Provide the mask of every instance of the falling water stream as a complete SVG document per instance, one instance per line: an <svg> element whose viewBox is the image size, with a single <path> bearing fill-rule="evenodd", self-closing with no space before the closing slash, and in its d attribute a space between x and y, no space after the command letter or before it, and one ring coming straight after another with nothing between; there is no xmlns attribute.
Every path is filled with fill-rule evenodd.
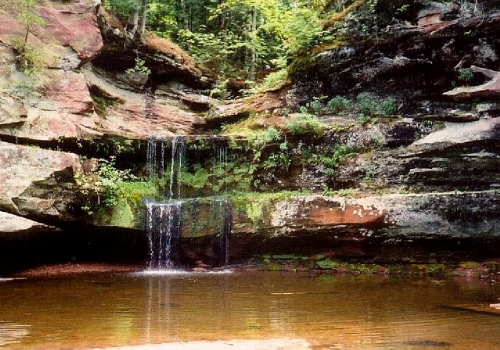
<svg viewBox="0 0 500 350"><path fill-rule="evenodd" d="M145 204L145 224L148 237L149 253L149 259L148 266L150 270L160 270L171 269L179 264L180 254L180 239L182 235L184 206L199 201L195 199L182 198L182 169L185 164L186 152L186 136L175 136L171 142L170 170L168 188L164 195L165 201L157 202L148 200ZM219 217L214 219L219 232L214 242L218 242L219 265L229 265L229 246L232 227L232 209L230 201L226 198L218 197L210 201L210 211ZM167 139L152 136L148 138L147 159L147 172L150 179L158 176L162 177L166 175L166 155ZM214 144L213 151L214 159L212 172L220 178L224 175L227 162L227 145ZM224 182L222 182L219 193L225 193L226 189Z"/></svg>

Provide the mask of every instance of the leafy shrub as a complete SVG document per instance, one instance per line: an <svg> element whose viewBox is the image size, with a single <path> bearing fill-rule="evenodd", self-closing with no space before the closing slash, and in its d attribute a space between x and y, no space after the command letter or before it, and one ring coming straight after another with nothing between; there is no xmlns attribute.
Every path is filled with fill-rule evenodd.
<svg viewBox="0 0 500 350"><path fill-rule="evenodd" d="M278 87L286 81L288 77L288 69L284 68L274 72L272 72L266 76L260 85L254 88L249 90L249 92L254 94L263 92L274 89L274 88Z"/></svg>
<svg viewBox="0 0 500 350"><path fill-rule="evenodd" d="M323 108L323 102L322 102L326 97L327 96L323 96L319 97L314 97L312 101L308 102L306 105L307 108L312 111L313 114L319 114Z"/></svg>
<svg viewBox="0 0 500 350"><path fill-rule="evenodd" d="M137 57L135 60L135 66L132 68L130 68L125 71L128 74L132 74L136 73L143 74L147 76L149 76L151 74L151 70L145 65L145 61Z"/></svg>
<svg viewBox="0 0 500 350"><path fill-rule="evenodd" d="M361 114L367 117L370 117L376 114L377 110L377 104L374 99L369 96L368 94L363 93L358 95L357 100L359 104Z"/></svg>
<svg viewBox="0 0 500 350"><path fill-rule="evenodd" d="M104 2L104 7L107 9L112 11L113 13L122 18L128 19L133 13L136 8L136 1L134 0L108 0Z"/></svg>
<svg viewBox="0 0 500 350"><path fill-rule="evenodd" d="M90 215L92 215L94 206L93 199L97 198L97 207L101 204L108 208L112 208L119 203L119 197L125 195L122 185L128 180L134 180L137 178L131 174L129 170L122 170L116 169L114 156L109 160L103 160L94 163L91 170L86 173L79 173L75 174L75 178L79 193L85 196L87 202L83 209Z"/></svg>
<svg viewBox="0 0 500 350"><path fill-rule="evenodd" d="M318 135L318 136L322 135L327 127L327 125L321 122L315 115L303 112L293 115L291 121L286 124L287 129L294 135L303 135L307 134Z"/></svg>
<svg viewBox="0 0 500 350"><path fill-rule="evenodd" d="M338 95L333 98L327 103L327 109L332 111L336 113L346 110L349 106L349 100L341 96Z"/></svg>
<svg viewBox="0 0 500 350"><path fill-rule="evenodd" d="M365 124L373 120L374 116L385 116L394 115L398 112L399 107L395 98L389 97L379 102L368 94L364 93L358 95L357 100L359 104L360 110L360 114L359 118L361 123Z"/></svg>
<svg viewBox="0 0 500 350"><path fill-rule="evenodd" d="M389 97L382 102L382 109L385 115L394 115L397 113L398 109L398 107L396 99Z"/></svg>
<svg viewBox="0 0 500 350"><path fill-rule="evenodd" d="M459 69L458 74L458 79L462 81L469 82L473 80L474 78L474 72L469 68L465 68L467 69Z"/></svg>
<svg viewBox="0 0 500 350"><path fill-rule="evenodd" d="M19 40L14 40L12 43L14 52L16 53L16 64L18 69L27 75L34 75L38 73L42 70L43 66L42 62L40 58L40 52L34 48L26 44Z"/></svg>

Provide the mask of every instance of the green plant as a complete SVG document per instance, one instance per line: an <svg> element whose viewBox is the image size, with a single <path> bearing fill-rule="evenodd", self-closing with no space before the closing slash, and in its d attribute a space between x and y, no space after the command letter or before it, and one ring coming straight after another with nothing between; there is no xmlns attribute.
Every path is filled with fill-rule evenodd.
<svg viewBox="0 0 500 350"><path fill-rule="evenodd" d="M120 17L127 19L132 15L137 6L135 0L106 0L104 3L104 7L109 10L110 10L115 14Z"/></svg>
<svg viewBox="0 0 500 350"><path fill-rule="evenodd" d="M367 115L363 114L365 113L361 113L358 118L359 122L363 125L365 125L373 120L372 119L369 115Z"/></svg>
<svg viewBox="0 0 500 350"><path fill-rule="evenodd" d="M339 262L329 259L323 259L325 260L320 260L316 262L317 266L322 269L329 270L338 268L340 266Z"/></svg>
<svg viewBox="0 0 500 350"><path fill-rule="evenodd" d="M148 76L152 73L150 69L145 65L145 61L138 57L135 60L135 66L132 68L130 68L125 71L128 74L132 74L136 73L141 74Z"/></svg>
<svg viewBox="0 0 500 350"><path fill-rule="evenodd" d="M266 139L269 141L277 141L281 140L282 136L282 134L274 127L269 127L266 131Z"/></svg>
<svg viewBox="0 0 500 350"><path fill-rule="evenodd" d="M41 55L40 51L26 44L19 40L13 40L12 44L14 52L16 53L16 64L18 68L22 72L27 75L34 75L40 72L43 66L40 56Z"/></svg>
<svg viewBox="0 0 500 350"><path fill-rule="evenodd" d="M346 110L349 106L349 100L341 96L338 95L333 98L327 103L327 109L332 111L336 113Z"/></svg>
<svg viewBox="0 0 500 350"><path fill-rule="evenodd" d="M25 30L25 37L22 46L23 50L27 43L29 34L32 28L36 26L40 26L44 24L43 18L39 16L36 12L36 8L38 4L36 0L21 0L19 3L19 13L17 17L18 22L24 26Z"/></svg>
<svg viewBox="0 0 500 350"><path fill-rule="evenodd" d="M471 68L467 68L463 69L459 69L458 74L458 79L462 81L469 82L473 80L474 78L474 73Z"/></svg>
<svg viewBox="0 0 500 350"><path fill-rule="evenodd" d="M280 152L271 154L268 159L264 162L263 166L265 170L276 169L285 169L287 172L291 163L291 159L289 151L289 145L287 141L279 144Z"/></svg>
<svg viewBox="0 0 500 350"><path fill-rule="evenodd" d="M131 174L129 170L120 170L115 168L115 158L111 156L111 160L102 160L95 162L90 170L86 173L80 172L75 174L75 179L79 193L85 197L86 205L82 206L89 216L94 213L93 208L98 207L102 204L108 208L112 208L118 204L120 197L124 194L122 185L129 180L134 180L137 178ZM96 204L92 201L96 197Z"/></svg>
<svg viewBox="0 0 500 350"><path fill-rule="evenodd" d="M199 164L196 164L194 169L195 171L194 173L182 172L181 181L184 185L191 187L195 189L202 189L206 187L210 182L210 178L211 174Z"/></svg>
<svg viewBox="0 0 500 350"><path fill-rule="evenodd" d="M210 91L210 96L212 97L216 97L223 101L229 98L230 94L228 90L228 85L229 79L219 78L216 83L214 88Z"/></svg>
<svg viewBox="0 0 500 350"><path fill-rule="evenodd" d="M344 145L340 145L332 149L328 149L324 151L320 154L313 154L310 160L314 163L320 163L333 170L336 168L346 160L356 155L357 154L352 147Z"/></svg>
<svg viewBox="0 0 500 350"><path fill-rule="evenodd" d="M370 117L376 114L377 110L377 105L374 99L369 96L368 94L363 93L358 95L357 100L360 107L360 113L366 117Z"/></svg>
<svg viewBox="0 0 500 350"><path fill-rule="evenodd" d="M12 43L13 49L16 54L16 64L21 71L28 75L33 75L40 71L42 64L40 57L40 52L34 48L28 46L28 42L29 34L34 27L44 25L44 20L35 12L38 4L36 0L21 0L19 4L19 13L17 17L18 22L22 24L25 30L24 39L15 39Z"/></svg>
<svg viewBox="0 0 500 350"><path fill-rule="evenodd" d="M286 82L288 77L288 71L285 67L275 72L269 73L259 85L253 88L248 91L253 94L260 93L277 88Z"/></svg>
<svg viewBox="0 0 500 350"><path fill-rule="evenodd" d="M396 13L398 14L402 14L408 11L411 6L412 5L406 4L404 4L402 5L396 9Z"/></svg>
<svg viewBox="0 0 500 350"><path fill-rule="evenodd" d="M375 168L372 165L367 168L365 173L367 178L375 178L376 174Z"/></svg>
<svg viewBox="0 0 500 350"><path fill-rule="evenodd" d="M398 110L398 107L397 102L395 98L389 97L390 98L386 98L382 103L382 104L381 108L385 115L391 116L396 114Z"/></svg>
<svg viewBox="0 0 500 350"><path fill-rule="evenodd" d="M323 96L319 97L315 97L305 105L307 109L312 111L312 113L318 115L321 111L323 107L323 100L326 99L326 96Z"/></svg>
<svg viewBox="0 0 500 350"><path fill-rule="evenodd" d="M311 114L306 112L302 109L300 113L292 115L291 119L286 125L287 129L294 135L301 135L310 134L320 136L324 133L328 126L320 121L317 117Z"/></svg>

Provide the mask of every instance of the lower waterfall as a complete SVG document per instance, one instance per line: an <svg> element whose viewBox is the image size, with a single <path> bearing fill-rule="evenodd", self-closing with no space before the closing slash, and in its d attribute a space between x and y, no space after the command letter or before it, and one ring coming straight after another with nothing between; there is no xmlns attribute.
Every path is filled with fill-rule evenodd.
<svg viewBox="0 0 500 350"><path fill-rule="evenodd" d="M150 178L170 176L164 202L150 201L145 201L145 227L149 250L147 267L151 270L160 270L171 269L181 264L181 239L183 235L184 223L185 219L192 224L201 218L189 217L184 207L202 202L209 205L210 212L214 215L210 215L210 220L215 228L213 252L218 256L218 265L225 266L230 263L230 239L232 228L232 207L229 199L220 197L210 198L181 198L182 167L186 162L186 138L182 136L176 136L171 140L170 174L166 173L166 163L165 159L167 143L166 139L152 136L148 138L147 163L147 173ZM213 171L223 172L227 161L227 145L220 146L214 145L214 163L216 167Z"/></svg>

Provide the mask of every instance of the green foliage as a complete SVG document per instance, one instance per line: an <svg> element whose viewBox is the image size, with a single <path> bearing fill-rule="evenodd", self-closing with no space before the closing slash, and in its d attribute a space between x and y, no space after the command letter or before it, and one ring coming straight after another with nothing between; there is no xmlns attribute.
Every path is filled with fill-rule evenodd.
<svg viewBox="0 0 500 350"><path fill-rule="evenodd" d="M151 74L151 70L145 65L145 61L137 57L135 60L135 66L132 68L127 69L125 72L128 74L132 74L136 73L141 74L148 76Z"/></svg>
<svg viewBox="0 0 500 350"><path fill-rule="evenodd" d="M359 95L358 94L357 100L360 107L360 113L366 117L370 117L376 114L377 110L377 104L375 100L371 98L368 94L363 93Z"/></svg>
<svg viewBox="0 0 500 350"><path fill-rule="evenodd" d="M12 44L14 51L16 54L16 64L18 68L22 72L27 75L34 75L38 74L42 70L43 66L40 56L41 55L40 51L19 40L13 40Z"/></svg>
<svg viewBox="0 0 500 350"><path fill-rule="evenodd" d="M110 10L118 16L122 18L128 19L133 13L136 8L136 1L134 0L106 0L104 3L104 7L109 10Z"/></svg>
<svg viewBox="0 0 500 350"><path fill-rule="evenodd" d="M350 103L347 99L341 96L337 95L329 101L328 101L327 105L327 109L336 113L343 111L349 108Z"/></svg>
<svg viewBox="0 0 500 350"><path fill-rule="evenodd" d="M328 149L324 150L323 153L317 154L313 154L310 159L310 162L315 163L323 164L328 168L332 170L336 168L346 160L358 154L352 148L345 145L339 145L332 150Z"/></svg>
<svg viewBox="0 0 500 350"><path fill-rule="evenodd" d="M363 113L362 112L359 116L359 120L360 124L365 125L371 122L372 120L371 116L368 116Z"/></svg>
<svg viewBox="0 0 500 350"><path fill-rule="evenodd" d="M286 124L287 129L294 135L304 135L309 134L319 136L323 135L324 131L329 127L322 122L315 116L302 109L300 113L292 115L291 121Z"/></svg>
<svg viewBox="0 0 500 350"><path fill-rule="evenodd" d="M44 19L38 15L36 11L38 4L36 0L21 0L19 3L19 12L17 16L18 22L23 25L25 32L24 39L15 39L12 43L14 51L16 54L16 62L19 69L27 75L33 75L41 71L42 65L40 58L40 52L27 45L29 34L34 27L44 25Z"/></svg>
<svg viewBox="0 0 500 350"><path fill-rule="evenodd" d="M324 33L321 26L323 5L316 4L303 0L296 1L278 0L247 0L239 1L231 0L185 1L180 3L157 0L150 0L148 4L149 23L148 28L160 36L174 40L194 57L221 75L228 77L243 77L250 81L262 76L259 72L270 68L275 71L255 90L262 91L276 86L286 80L285 63L286 59L323 40Z"/></svg>
<svg viewBox="0 0 500 350"><path fill-rule="evenodd" d="M268 158L263 164L263 168L267 170L276 169L282 169L288 171L289 167L291 163L291 157L289 149L289 145L287 140L279 145L280 152L275 153L271 154Z"/></svg>
<svg viewBox="0 0 500 350"><path fill-rule="evenodd" d="M320 114L323 108L323 100L326 99L326 96L322 96L320 97L315 97L310 101L306 104L306 108L316 115Z"/></svg>
<svg viewBox="0 0 500 350"><path fill-rule="evenodd" d="M474 78L474 73L470 68L467 68L463 69L459 69L458 74L458 79L462 81L469 82L473 80Z"/></svg>
<svg viewBox="0 0 500 350"><path fill-rule="evenodd" d="M384 114L388 116L394 115L397 113L398 109L398 107L396 99L389 97L384 100L381 107Z"/></svg>
<svg viewBox="0 0 500 350"><path fill-rule="evenodd" d="M130 170L122 170L116 169L114 156L109 160L102 160L95 163L90 171L86 173L79 173L75 174L75 178L79 193L85 196L86 204L82 208L91 216L94 212L95 205L93 201L97 197L97 206L104 205L104 207L111 208L118 204L119 198L125 194L123 184L129 180L136 180L135 176L131 175Z"/></svg>
<svg viewBox="0 0 500 350"><path fill-rule="evenodd" d="M230 97L230 95L228 89L228 85L229 79L226 79L222 77L217 80L217 81L214 87L210 92L210 96L212 97L216 97L223 101Z"/></svg>
<svg viewBox="0 0 500 350"><path fill-rule="evenodd" d="M275 72L272 72L265 77L261 84L254 88L250 89L249 93L255 94L264 92L278 87L287 81L288 76L288 72L286 68L283 68Z"/></svg>
<svg viewBox="0 0 500 350"><path fill-rule="evenodd" d="M368 0L368 3L369 9L372 14L375 14L377 11L378 0Z"/></svg>
<svg viewBox="0 0 500 350"><path fill-rule="evenodd" d="M20 24L22 24L26 31L25 37L24 44L25 45L27 41L28 35L32 28L36 26L40 26L44 24L44 19L36 13L36 9L39 3L35 0L21 0L19 3L19 12L17 16L17 19Z"/></svg>
<svg viewBox="0 0 500 350"><path fill-rule="evenodd" d="M91 88L90 92L90 96L93 102L94 106L96 112L99 116L104 117L107 115L108 109L109 108L114 106L118 104L118 101L113 99L108 98L105 96L101 94L95 93Z"/></svg>
<svg viewBox="0 0 500 350"><path fill-rule="evenodd" d="M196 164L194 168L194 173L186 172L182 172L181 180L182 184L190 187L196 189L202 189L206 187L210 184L210 179L211 175L206 169L202 168L200 164Z"/></svg>
<svg viewBox="0 0 500 350"><path fill-rule="evenodd" d="M317 266L322 269L329 270L338 268L340 266L339 262L329 259L323 259L325 260L320 260L316 262Z"/></svg>
<svg viewBox="0 0 500 350"><path fill-rule="evenodd" d="M373 121L375 116L391 116L396 114L399 108L396 98L390 97L386 98L380 102L373 97L366 93L358 94L357 100L359 107L360 111L359 120L361 124L365 124Z"/></svg>

